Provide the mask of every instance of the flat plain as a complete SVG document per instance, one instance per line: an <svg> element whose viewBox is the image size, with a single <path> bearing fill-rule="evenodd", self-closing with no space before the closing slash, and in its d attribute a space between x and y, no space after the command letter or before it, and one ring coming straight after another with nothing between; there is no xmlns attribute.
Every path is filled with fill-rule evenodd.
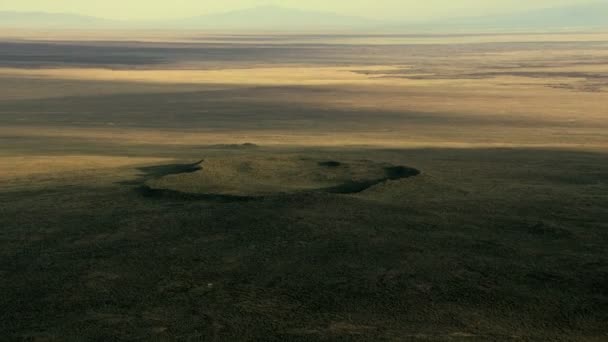
<svg viewBox="0 0 608 342"><path fill-rule="evenodd" d="M8 341L238 341L605 341L608 337L608 37L607 33L424 35L218 35L139 32L67 32L54 34L11 32L0 40L0 294L0 335Z"/></svg>

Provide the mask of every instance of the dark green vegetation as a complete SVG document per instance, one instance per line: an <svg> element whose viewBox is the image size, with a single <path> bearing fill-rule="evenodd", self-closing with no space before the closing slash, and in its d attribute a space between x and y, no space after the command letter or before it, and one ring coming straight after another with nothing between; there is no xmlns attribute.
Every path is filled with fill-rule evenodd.
<svg viewBox="0 0 608 342"><path fill-rule="evenodd" d="M204 43L62 42L0 43L0 65L34 73L0 75L0 341L603 341L608 340L608 137L605 41L573 42L569 35L565 42L491 44L365 45L313 44L263 46L254 39L249 43ZM88 78L89 66L125 70L167 68L240 68L252 78L266 75L256 65L295 64L274 73L267 84L221 84L223 74L196 84L160 71L155 82L143 83L128 78L102 81ZM82 67L82 80L36 75L45 68ZM322 69L308 69L300 65L341 66L354 70L334 77L363 77L343 85ZM172 178L187 189L152 186ZM291 73L309 74L308 84L294 84ZM387 70L362 66L385 64L399 67Z"/></svg>
<svg viewBox="0 0 608 342"><path fill-rule="evenodd" d="M503 340L518 339L544 341L550 339L599 341L605 338L608 315L608 258L604 249L608 240L608 160L604 154L524 150L343 150L301 151L323 160L366 158L397 164L415 165L426 172L416 177L386 182L355 195L312 193L271 196L244 202L142 196L136 189L147 178L175 171L174 167L144 167L135 176L129 168L86 177L68 173L52 187L5 191L0 194L1 258L1 330L6 338L33 337L55 340L279 340ZM227 151L215 149L182 152L182 158L224 155ZM255 153L278 155L295 152L263 148Z"/></svg>

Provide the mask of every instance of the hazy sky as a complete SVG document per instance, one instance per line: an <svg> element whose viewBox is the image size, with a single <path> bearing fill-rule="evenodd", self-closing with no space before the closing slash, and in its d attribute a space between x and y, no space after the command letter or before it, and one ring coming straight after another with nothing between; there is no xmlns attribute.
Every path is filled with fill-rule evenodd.
<svg viewBox="0 0 608 342"><path fill-rule="evenodd" d="M214 12L228 11L236 9L268 5L276 5L311 10L328 11L344 14L370 17L380 19L396 18L421 19L437 18L451 16L461 16L520 11L529 9L595 2L594 0L170 0L12 0L0 0L0 10L23 11L68 12L117 19L161 19L192 16Z"/></svg>

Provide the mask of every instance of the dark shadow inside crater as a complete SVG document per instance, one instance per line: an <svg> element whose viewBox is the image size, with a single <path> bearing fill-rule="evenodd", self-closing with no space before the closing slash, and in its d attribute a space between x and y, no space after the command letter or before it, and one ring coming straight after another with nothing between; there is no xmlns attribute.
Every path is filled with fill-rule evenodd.
<svg viewBox="0 0 608 342"><path fill-rule="evenodd" d="M319 166L330 167L338 167L342 165L343 164L337 161L325 161L323 162L319 162L318 164Z"/></svg>
<svg viewBox="0 0 608 342"><path fill-rule="evenodd" d="M221 202L229 202L248 201L256 198L249 196L239 196L216 194L200 194L184 192L167 189L154 189L144 183L148 180L161 178L170 175L193 173L202 169L201 165L204 161L204 158L194 163L180 164L170 164L153 166L149 166L138 168L143 174L140 179L134 182L125 183L129 185L140 185L134 189L142 196L150 198L162 198L184 200L207 200Z"/></svg>
<svg viewBox="0 0 608 342"><path fill-rule="evenodd" d="M419 175L421 173L418 169L402 166L394 166L390 167L386 167L385 170L386 175L388 180L397 180L399 179L411 177Z"/></svg>
<svg viewBox="0 0 608 342"><path fill-rule="evenodd" d="M117 184L126 185L130 185L135 186L144 184L148 180L157 178L161 178L168 175L177 174L192 173L198 171L202 169L201 164L205 161L202 159L197 162L193 163L181 164L169 164L150 166L146 166L137 168L141 173L136 179L132 180L118 182Z"/></svg>
<svg viewBox="0 0 608 342"><path fill-rule="evenodd" d="M143 177L147 179L152 178L158 178L163 177L168 175L177 174L192 173L198 171L202 169L201 164L204 162L204 158L199 161L194 163L188 164L173 164L153 166L142 167L138 169L140 171L144 173Z"/></svg>
<svg viewBox="0 0 608 342"><path fill-rule="evenodd" d="M332 187L321 189L320 190L330 193L343 194L349 194L360 193L373 186L389 180L396 180L416 176L421 173L419 170L403 166L392 166L384 168L385 173L385 177L373 180L351 181Z"/></svg>
<svg viewBox="0 0 608 342"><path fill-rule="evenodd" d="M205 200L219 202L240 202L249 201L262 198L261 196L256 197L250 196L222 195L224 194L204 194L190 193L167 189L155 189L145 185L143 185L135 189L138 193L145 197L152 198L162 198L193 201L196 200Z"/></svg>

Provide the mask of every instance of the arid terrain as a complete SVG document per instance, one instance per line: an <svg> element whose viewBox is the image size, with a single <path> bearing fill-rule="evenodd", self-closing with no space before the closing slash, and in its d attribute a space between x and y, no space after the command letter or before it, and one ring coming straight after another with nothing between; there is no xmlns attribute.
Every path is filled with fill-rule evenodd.
<svg viewBox="0 0 608 342"><path fill-rule="evenodd" d="M211 35L198 32L37 32L7 31L0 35L0 306L0 340L22 341L605 341L608 337L608 33L576 33L405 35Z"/></svg>

